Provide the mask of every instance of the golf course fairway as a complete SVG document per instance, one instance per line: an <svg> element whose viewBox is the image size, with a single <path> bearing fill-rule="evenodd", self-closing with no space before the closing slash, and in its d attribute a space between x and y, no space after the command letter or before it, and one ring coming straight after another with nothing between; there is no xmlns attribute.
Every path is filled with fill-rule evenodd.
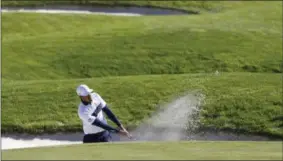
<svg viewBox="0 0 283 161"><path fill-rule="evenodd" d="M2 159L7 160L74 160L138 160L194 160L192 159L226 160L278 160L282 159L282 142L242 142L238 141L236 142L230 141L216 142L204 141L206 142L197 141L192 142L141 142L121 143L105 144L101 143L97 144L81 145L73 145L52 147L36 148L2 151Z"/></svg>

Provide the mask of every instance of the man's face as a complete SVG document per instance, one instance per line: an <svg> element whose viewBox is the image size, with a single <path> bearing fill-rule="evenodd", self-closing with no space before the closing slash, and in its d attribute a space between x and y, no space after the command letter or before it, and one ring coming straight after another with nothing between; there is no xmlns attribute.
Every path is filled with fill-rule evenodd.
<svg viewBox="0 0 283 161"><path fill-rule="evenodd" d="M83 102L87 102L90 103L91 102L91 98L89 94L88 96L80 96L80 97Z"/></svg>

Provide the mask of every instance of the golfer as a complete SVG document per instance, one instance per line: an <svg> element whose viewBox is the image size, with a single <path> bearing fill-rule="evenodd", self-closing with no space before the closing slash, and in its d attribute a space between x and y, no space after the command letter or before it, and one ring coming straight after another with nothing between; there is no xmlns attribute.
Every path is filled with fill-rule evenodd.
<svg viewBox="0 0 283 161"><path fill-rule="evenodd" d="M107 105L105 101L101 98L99 94L96 93L86 85L82 84L77 87L76 91L81 101L78 107L78 115L81 120L83 124L84 137L83 138L83 143L105 142L109 142L112 141L111 138L110 132L121 134L131 138L130 134L128 132L123 126ZM103 112L107 115L109 119L115 123L118 127L119 128L114 128L108 125L106 119L103 114Z"/></svg>

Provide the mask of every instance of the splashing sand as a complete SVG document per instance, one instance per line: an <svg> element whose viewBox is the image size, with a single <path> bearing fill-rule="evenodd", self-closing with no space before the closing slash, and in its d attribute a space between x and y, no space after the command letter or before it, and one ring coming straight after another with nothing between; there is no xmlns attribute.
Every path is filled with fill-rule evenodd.
<svg viewBox="0 0 283 161"><path fill-rule="evenodd" d="M195 125L194 120L191 119L193 115L197 114L199 110L200 98L190 94L183 96L160 108L160 110L144 123L131 133L136 137L137 140L144 141L173 141L182 140L186 139L187 135L186 131L191 128ZM189 122L190 127L187 126Z"/></svg>

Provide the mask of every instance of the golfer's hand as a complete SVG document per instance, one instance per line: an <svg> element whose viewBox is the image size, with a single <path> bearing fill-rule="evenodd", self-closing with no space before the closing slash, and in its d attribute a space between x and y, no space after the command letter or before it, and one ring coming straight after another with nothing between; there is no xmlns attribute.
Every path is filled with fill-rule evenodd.
<svg viewBox="0 0 283 161"><path fill-rule="evenodd" d="M121 125L120 128L120 133L126 136L131 139L132 137L128 131Z"/></svg>
<svg viewBox="0 0 283 161"><path fill-rule="evenodd" d="M125 131L121 129L120 128L119 134L127 136L128 133Z"/></svg>

